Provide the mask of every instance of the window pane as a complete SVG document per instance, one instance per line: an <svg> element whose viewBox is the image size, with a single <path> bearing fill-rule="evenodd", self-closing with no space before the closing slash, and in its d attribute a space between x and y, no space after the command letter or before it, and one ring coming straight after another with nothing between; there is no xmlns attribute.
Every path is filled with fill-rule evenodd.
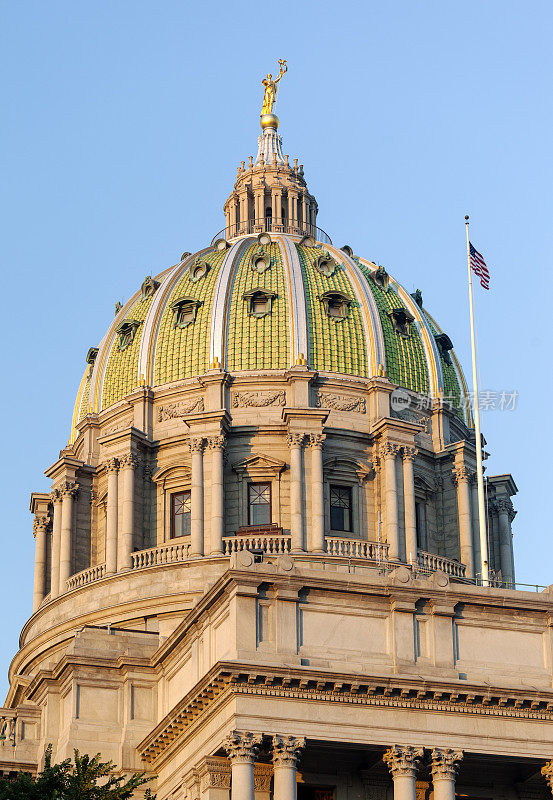
<svg viewBox="0 0 553 800"><path fill-rule="evenodd" d="M177 537L184 536L190 534L191 502L191 495L190 491L175 493L172 497L172 516L171 537Z"/></svg>
<svg viewBox="0 0 553 800"><path fill-rule="evenodd" d="M270 524L271 520L271 485L268 483L260 483L258 484L249 484L248 489L248 524L255 525Z"/></svg>
<svg viewBox="0 0 553 800"><path fill-rule="evenodd" d="M352 531L351 491L351 487L330 486L330 517L331 527L333 530Z"/></svg>

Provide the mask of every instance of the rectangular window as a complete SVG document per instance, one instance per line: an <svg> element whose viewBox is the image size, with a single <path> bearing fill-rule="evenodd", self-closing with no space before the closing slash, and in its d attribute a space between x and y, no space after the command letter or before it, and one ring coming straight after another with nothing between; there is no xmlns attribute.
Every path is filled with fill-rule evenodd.
<svg viewBox="0 0 553 800"><path fill-rule="evenodd" d="M248 485L248 525L269 525L271 522L271 483L253 483Z"/></svg>
<svg viewBox="0 0 553 800"><path fill-rule="evenodd" d="M330 521L332 530L351 532L352 528L352 494L351 487L335 486L330 485Z"/></svg>
<svg viewBox="0 0 553 800"><path fill-rule="evenodd" d="M417 547L422 550L427 551L426 518L426 508L424 503L418 501L415 503L416 521L416 525Z"/></svg>
<svg viewBox="0 0 553 800"><path fill-rule="evenodd" d="M191 491L183 491L171 495L171 538L185 536L190 534L191 516Z"/></svg>

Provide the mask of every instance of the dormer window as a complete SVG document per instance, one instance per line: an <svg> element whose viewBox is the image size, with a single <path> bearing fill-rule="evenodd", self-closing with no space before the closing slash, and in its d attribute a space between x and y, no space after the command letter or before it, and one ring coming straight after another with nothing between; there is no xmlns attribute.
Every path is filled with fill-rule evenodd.
<svg viewBox="0 0 553 800"><path fill-rule="evenodd" d="M116 333L118 334L117 349L119 351L124 351L132 344L137 330L141 323L142 322L130 319L124 321L116 328Z"/></svg>
<svg viewBox="0 0 553 800"><path fill-rule="evenodd" d="M315 262L315 266L316 270L325 276L330 277L334 273L337 266L336 261L332 258L327 250L325 253L317 258Z"/></svg>
<svg viewBox="0 0 553 800"><path fill-rule="evenodd" d="M263 317L271 312L273 299L276 297L276 293L265 289L256 289L244 293L243 298L248 303L248 315L259 318Z"/></svg>
<svg viewBox="0 0 553 800"><path fill-rule="evenodd" d="M193 324L196 318L197 310L201 304L201 302L194 298L188 297L182 297L171 305L174 315L174 327L181 328L185 328L191 324Z"/></svg>
<svg viewBox="0 0 553 800"><path fill-rule="evenodd" d="M450 352L453 348L453 345L450 338L445 333L441 333L434 336L442 359L446 364L451 365L452 363Z"/></svg>
<svg viewBox="0 0 553 800"><path fill-rule="evenodd" d="M336 321L340 321L346 318L349 313L349 308L352 302L351 298L341 292L335 291L330 291L324 293L320 298L327 316Z"/></svg>
<svg viewBox="0 0 553 800"><path fill-rule="evenodd" d="M252 255L251 262L252 269L260 273L262 273L271 267L271 260L270 256L262 245L258 246Z"/></svg>
<svg viewBox="0 0 553 800"><path fill-rule="evenodd" d="M383 266L379 266L377 270L373 272L371 276L373 280L382 290L387 291L389 286L389 276L387 272Z"/></svg>
<svg viewBox="0 0 553 800"><path fill-rule="evenodd" d="M414 319L413 315L403 307L395 308L387 313L390 318L395 332L406 338L410 336L411 333L410 326Z"/></svg>
<svg viewBox="0 0 553 800"><path fill-rule="evenodd" d="M197 282L203 278L208 272L211 266L204 260L196 259L189 269L189 278L193 283Z"/></svg>
<svg viewBox="0 0 553 800"><path fill-rule="evenodd" d="M146 276L141 286L141 291L142 299L146 299L152 297L155 293L160 284L159 282L155 280L150 276Z"/></svg>

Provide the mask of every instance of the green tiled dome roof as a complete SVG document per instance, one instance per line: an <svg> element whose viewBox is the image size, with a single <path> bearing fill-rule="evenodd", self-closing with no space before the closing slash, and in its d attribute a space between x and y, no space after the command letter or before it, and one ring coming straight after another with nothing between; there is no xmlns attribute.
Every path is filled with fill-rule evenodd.
<svg viewBox="0 0 553 800"><path fill-rule="evenodd" d="M263 246L254 235L233 239L226 249L209 248L189 256L144 285L120 310L103 340L93 364L88 363L78 394L73 421L75 425L89 411L100 411L120 401L140 385L159 387L219 369L231 372L254 370L284 370L300 362L319 372L368 378L384 373L390 381L418 393L449 396L457 406L467 389L456 358L438 345L441 331L430 315L391 276L371 262L334 247L290 235L274 234Z"/></svg>

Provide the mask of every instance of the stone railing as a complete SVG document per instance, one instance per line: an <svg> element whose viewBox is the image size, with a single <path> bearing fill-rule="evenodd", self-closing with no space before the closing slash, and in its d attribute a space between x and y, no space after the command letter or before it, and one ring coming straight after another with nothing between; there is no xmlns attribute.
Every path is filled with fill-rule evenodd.
<svg viewBox="0 0 553 800"><path fill-rule="evenodd" d="M364 559L374 561L386 561L388 557L388 544L348 538L330 537L326 537L325 542L325 549L327 554L333 556Z"/></svg>
<svg viewBox="0 0 553 800"><path fill-rule="evenodd" d="M190 548L190 544L188 540L181 541L173 540L172 542L145 550L131 553L132 563L131 569L140 569L157 565L186 561L188 558Z"/></svg>
<svg viewBox="0 0 553 800"><path fill-rule="evenodd" d="M450 576L460 578L465 578L466 566L458 561L445 557L419 550L417 556L417 564L420 569L432 572L439 570Z"/></svg>
<svg viewBox="0 0 553 800"><path fill-rule="evenodd" d="M92 566L70 577L67 581L67 590L70 590L81 587L98 580L104 577L106 567L105 563L100 565Z"/></svg>
<svg viewBox="0 0 553 800"><path fill-rule="evenodd" d="M268 554L278 554L291 552L291 536L287 536L280 532L269 532L265 532L242 534L238 533L233 536L223 538L223 554L228 556L235 552L244 550L259 551Z"/></svg>
<svg viewBox="0 0 553 800"><path fill-rule="evenodd" d="M16 739L17 729L17 713L15 709L0 708L0 745L10 745L14 748L17 743Z"/></svg>

